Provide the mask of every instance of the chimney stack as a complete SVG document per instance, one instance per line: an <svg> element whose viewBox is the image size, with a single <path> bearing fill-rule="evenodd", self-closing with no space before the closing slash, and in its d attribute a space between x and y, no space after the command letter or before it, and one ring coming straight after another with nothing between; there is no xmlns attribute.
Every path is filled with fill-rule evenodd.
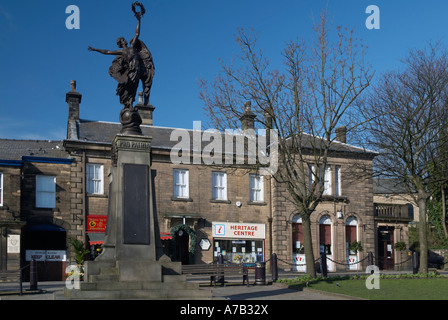
<svg viewBox="0 0 448 320"><path fill-rule="evenodd" d="M79 120L79 105L81 102L82 95L80 93L76 92L76 82L75 80L71 80L71 91L67 92L66 95L66 101L68 104L68 119L71 120Z"/></svg>
<svg viewBox="0 0 448 320"><path fill-rule="evenodd" d="M256 116L251 110L251 102L249 101L244 104L245 108L244 113L240 118L241 123L242 127L243 130L254 129L254 121L256 117Z"/></svg>
<svg viewBox="0 0 448 320"><path fill-rule="evenodd" d="M338 141L342 143L346 143L346 138L347 128L345 126L341 126L341 127L336 128L336 141Z"/></svg>
<svg viewBox="0 0 448 320"><path fill-rule="evenodd" d="M148 125L152 126L153 124L153 112L155 109L155 107L151 105L144 105L143 98L143 92L138 92L138 102L136 105L136 107L142 119L142 124L144 125Z"/></svg>

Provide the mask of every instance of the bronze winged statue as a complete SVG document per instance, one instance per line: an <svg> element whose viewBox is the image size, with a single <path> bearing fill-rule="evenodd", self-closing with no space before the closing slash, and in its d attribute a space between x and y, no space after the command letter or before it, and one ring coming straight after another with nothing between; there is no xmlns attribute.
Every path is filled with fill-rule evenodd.
<svg viewBox="0 0 448 320"><path fill-rule="evenodd" d="M140 81L142 82L144 99L144 105L149 105L149 97L155 71L152 55L144 43L139 39L140 31L141 18L145 12L144 6L138 2L132 3L132 9L137 19L137 25L134 37L129 42L129 47L126 39L120 36L117 40L117 44L120 49L116 50L110 50L96 49L89 46L88 49L94 51L107 55L115 55L116 57L113 61L109 69L109 74L118 82L116 94L120 97L120 102L124 107L120 115L120 120L124 126L122 115L126 109L130 112L133 106ZM140 6L140 11L136 12L135 7Z"/></svg>

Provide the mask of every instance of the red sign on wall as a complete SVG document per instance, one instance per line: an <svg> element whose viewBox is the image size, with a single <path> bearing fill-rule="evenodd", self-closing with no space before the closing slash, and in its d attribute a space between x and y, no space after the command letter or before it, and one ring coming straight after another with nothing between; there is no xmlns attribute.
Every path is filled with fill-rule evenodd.
<svg viewBox="0 0 448 320"><path fill-rule="evenodd" d="M107 216L105 215L88 215L87 218L87 232L95 233L94 232L100 233L104 233L105 231L107 220Z"/></svg>

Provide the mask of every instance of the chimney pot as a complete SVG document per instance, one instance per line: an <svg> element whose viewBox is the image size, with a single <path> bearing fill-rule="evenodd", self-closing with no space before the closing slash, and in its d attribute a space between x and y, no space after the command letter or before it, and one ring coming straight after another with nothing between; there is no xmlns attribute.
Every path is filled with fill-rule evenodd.
<svg viewBox="0 0 448 320"><path fill-rule="evenodd" d="M336 128L336 140L342 143L346 143L346 138L347 128L345 126L341 126L341 127Z"/></svg>
<svg viewBox="0 0 448 320"><path fill-rule="evenodd" d="M251 110L251 102L249 101L244 104L244 113L240 118L241 123L243 131L244 130L253 129L255 128L254 121L256 117L256 116Z"/></svg>
<svg viewBox="0 0 448 320"><path fill-rule="evenodd" d="M71 80L71 91L67 92L66 97L66 101L68 104L69 109L68 118L70 120L79 120L79 105L81 102L82 95L80 93L76 92L76 82L75 80Z"/></svg>
<svg viewBox="0 0 448 320"><path fill-rule="evenodd" d="M72 92L76 92L76 80L71 80L71 90Z"/></svg>

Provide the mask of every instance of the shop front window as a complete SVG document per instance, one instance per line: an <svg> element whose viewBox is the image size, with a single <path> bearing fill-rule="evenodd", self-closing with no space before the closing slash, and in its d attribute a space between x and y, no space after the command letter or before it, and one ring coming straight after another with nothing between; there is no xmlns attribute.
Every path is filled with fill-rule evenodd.
<svg viewBox="0 0 448 320"><path fill-rule="evenodd" d="M219 254L222 254L224 259L224 263L231 263L238 264L242 263L247 264L252 264L264 261L263 246L263 240L228 240L214 239L214 259L215 263L218 261Z"/></svg>

